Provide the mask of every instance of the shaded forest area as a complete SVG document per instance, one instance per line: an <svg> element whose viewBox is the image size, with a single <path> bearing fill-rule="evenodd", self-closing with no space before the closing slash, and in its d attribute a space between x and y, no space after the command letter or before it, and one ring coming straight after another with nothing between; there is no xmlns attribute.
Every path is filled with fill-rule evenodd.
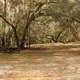
<svg viewBox="0 0 80 80"><path fill-rule="evenodd" d="M31 44L37 44L50 43L54 43L59 42L66 43L78 41L80 40L80 2L77 0L0 0L0 48L21 48L30 47Z"/></svg>

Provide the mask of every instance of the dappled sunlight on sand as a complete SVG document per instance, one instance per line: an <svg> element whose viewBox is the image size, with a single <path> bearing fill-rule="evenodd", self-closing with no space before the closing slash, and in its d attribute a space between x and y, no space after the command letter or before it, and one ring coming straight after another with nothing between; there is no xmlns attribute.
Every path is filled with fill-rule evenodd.
<svg viewBox="0 0 80 80"><path fill-rule="evenodd" d="M68 44L62 45L64 44L58 45L60 44L56 44L51 46L53 46L53 47L49 49L43 49L39 50L41 49L34 50L34 49L19 51L18 53L18 51L14 53L0 53L0 80L80 80L80 50L79 45L74 44L74 45L69 44L67 45ZM49 46L52 44L47 44L47 46ZM37 45L39 47L43 45ZM46 46L45 44L44 46ZM59 47L56 47L57 46Z"/></svg>

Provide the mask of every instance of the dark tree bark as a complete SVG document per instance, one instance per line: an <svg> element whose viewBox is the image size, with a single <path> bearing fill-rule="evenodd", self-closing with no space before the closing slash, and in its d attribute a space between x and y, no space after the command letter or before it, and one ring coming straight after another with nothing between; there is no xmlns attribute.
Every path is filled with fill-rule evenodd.
<svg viewBox="0 0 80 80"><path fill-rule="evenodd" d="M9 22L1 15L0 16L6 23L10 25L14 33L16 41L17 48L19 48L19 40L16 29L14 25Z"/></svg>
<svg viewBox="0 0 80 80"><path fill-rule="evenodd" d="M26 41L25 38L26 38L27 31L31 23L32 23L32 21L34 21L36 17L36 15L35 15L36 13L39 14L38 10L39 11L44 4L43 3L41 3L37 7L34 12L28 15L28 17L27 17L27 23L26 23L26 27L24 28L23 35L22 35L21 44L20 45L21 48L24 48L25 41ZM38 12L38 13L37 12ZM30 43L30 42L29 43ZM30 45L29 46L30 46Z"/></svg>

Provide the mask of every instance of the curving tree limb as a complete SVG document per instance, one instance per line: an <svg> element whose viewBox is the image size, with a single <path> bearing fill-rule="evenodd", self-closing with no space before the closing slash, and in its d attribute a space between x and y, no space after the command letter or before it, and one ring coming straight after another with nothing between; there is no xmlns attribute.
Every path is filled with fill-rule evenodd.
<svg viewBox="0 0 80 80"><path fill-rule="evenodd" d="M17 33L15 26L8 21L1 15L0 14L0 18L1 18L9 25L10 25L14 33L16 39L17 47L19 47L19 39Z"/></svg>

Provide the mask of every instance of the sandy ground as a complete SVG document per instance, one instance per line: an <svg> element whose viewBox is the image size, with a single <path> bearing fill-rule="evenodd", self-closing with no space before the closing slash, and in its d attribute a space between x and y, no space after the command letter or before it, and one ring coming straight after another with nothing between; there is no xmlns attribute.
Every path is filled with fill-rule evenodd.
<svg viewBox="0 0 80 80"><path fill-rule="evenodd" d="M37 45L39 48L43 46L48 48L50 49L46 49L28 50L21 51L14 53L0 53L0 80L80 80L80 45L77 43L73 44L57 44L53 45L49 44L43 45L38 45L40 46ZM32 46L34 46L33 44Z"/></svg>

